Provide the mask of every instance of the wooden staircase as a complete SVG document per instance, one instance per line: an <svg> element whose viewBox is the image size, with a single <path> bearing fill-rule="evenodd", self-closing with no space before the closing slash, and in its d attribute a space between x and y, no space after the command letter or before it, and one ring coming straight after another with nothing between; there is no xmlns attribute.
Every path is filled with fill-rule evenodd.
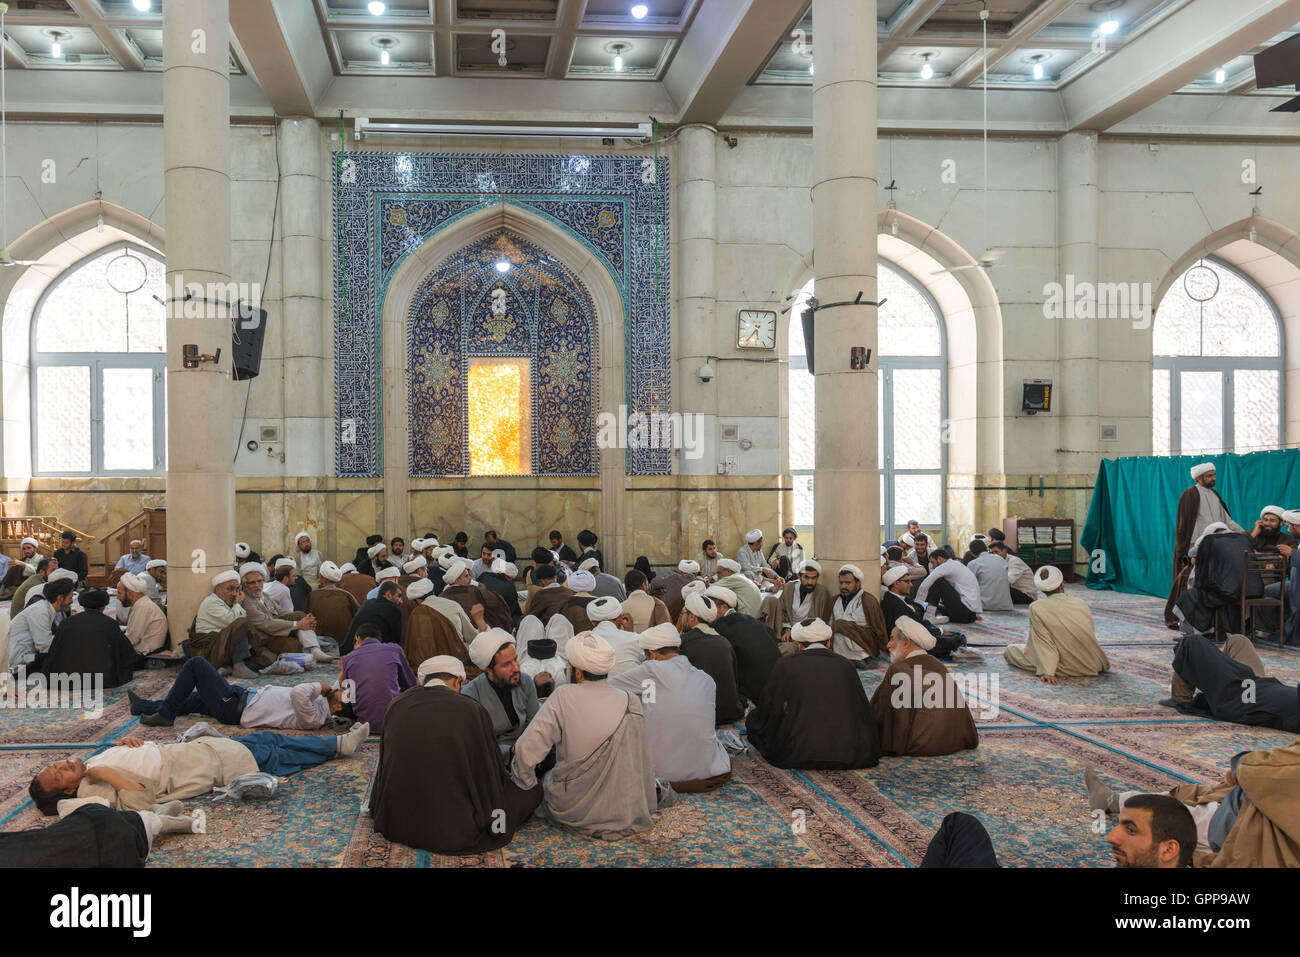
<svg viewBox="0 0 1300 957"><path fill-rule="evenodd" d="M104 558L101 566L97 568L93 563L86 582L94 586L102 587L119 559L129 552L129 542L138 538L142 543L143 551L152 558L165 558L167 553L166 508L146 508L122 525L105 535L103 539Z"/></svg>
<svg viewBox="0 0 1300 957"><path fill-rule="evenodd" d="M38 543L38 553L48 556L61 547L63 531L70 530L78 537L78 543L85 551L94 537L61 522L53 516L0 516L0 551L16 559L21 556L21 543L24 538L34 538Z"/></svg>

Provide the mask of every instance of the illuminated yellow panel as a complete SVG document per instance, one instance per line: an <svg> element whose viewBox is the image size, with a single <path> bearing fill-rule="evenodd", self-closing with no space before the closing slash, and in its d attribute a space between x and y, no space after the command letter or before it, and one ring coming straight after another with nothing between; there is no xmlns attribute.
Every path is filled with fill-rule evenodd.
<svg viewBox="0 0 1300 957"><path fill-rule="evenodd" d="M516 358L494 359L471 357L469 371L469 434L471 475L514 475L529 474L531 470L530 427L530 375L529 360Z"/></svg>

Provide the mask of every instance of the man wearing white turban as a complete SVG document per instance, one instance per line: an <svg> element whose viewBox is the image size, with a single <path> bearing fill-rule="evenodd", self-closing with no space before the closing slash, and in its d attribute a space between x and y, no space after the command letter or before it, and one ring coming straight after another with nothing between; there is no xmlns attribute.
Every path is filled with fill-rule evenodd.
<svg viewBox="0 0 1300 957"><path fill-rule="evenodd" d="M312 655L316 662L332 662L335 658L322 650L315 630L317 623L313 616L304 612L282 612L264 593L266 570L263 564L250 562L239 567L243 592L242 604L253 636L251 640L256 647L259 642L271 652L277 654L301 650Z"/></svg>
<svg viewBox="0 0 1300 957"><path fill-rule="evenodd" d="M880 741L876 721L855 667L828 648L834 634L826 622L813 618L795 624L790 633L798 649L794 654L783 655L774 666L757 705L746 718L749 741L771 765L781 768L841 769L874 767L880 759Z"/></svg>
<svg viewBox="0 0 1300 957"><path fill-rule="evenodd" d="M738 602L737 610L753 617L760 617L764 596L758 585L743 570L737 561L723 558L718 561L718 577L714 584L730 589L736 595Z"/></svg>
<svg viewBox="0 0 1300 957"><path fill-rule="evenodd" d="M494 735L504 761L508 760L515 743L539 710L538 694L532 678L521 671L514 637L502 629L490 628L478 635L468 648L471 662L483 672L463 686L461 693L473 698L481 704L491 718Z"/></svg>
<svg viewBox="0 0 1300 957"><path fill-rule="evenodd" d="M1109 660L1096 639L1093 619L1086 602L1065 594L1062 573L1054 566L1042 566L1035 573L1036 586L1046 597L1031 603L1028 642L1010 645L1003 650L1006 662L1014 667L1033 672L1048 684L1060 684L1062 678L1093 676L1109 670Z"/></svg>
<svg viewBox="0 0 1300 957"><path fill-rule="evenodd" d="M951 754L978 746L978 736L973 717L964 696L944 664L929 653L935 648L936 638L923 623L905 615L897 620L888 645L891 663L870 702L879 727L882 750L885 754L931 756Z"/></svg>
<svg viewBox="0 0 1300 957"><path fill-rule="evenodd" d="M511 769L513 781L524 790L536 784L536 771L554 747L556 763L541 779L545 796L537 814L553 823L589 837L613 838L646 830L653 826L657 802L653 759L640 696L611 686L606 678L614 663L614 650L603 638L588 631L576 635L565 645L565 656L572 666L575 683L557 687L516 742Z"/></svg>
<svg viewBox="0 0 1300 957"><path fill-rule="evenodd" d="M837 572L839 595L832 605L831 625L835 638L831 647L834 652L848 659L860 670L867 669L866 659L877 656L884 647L888 639L884 617L878 597L863 589L863 572L855 564L844 564Z"/></svg>
<svg viewBox="0 0 1300 957"><path fill-rule="evenodd" d="M615 651L615 661L610 673L611 678L641 664L644 658L637 634L633 629L630 615L623 611L621 602L612 597L601 597L588 601L585 610L588 619L592 624L591 631L607 640Z"/></svg>
<svg viewBox="0 0 1300 957"><path fill-rule="evenodd" d="M1186 489L1179 498L1175 519L1175 545L1172 574L1173 582L1165 613L1166 626L1178 630L1180 621L1173 612L1174 605L1186 586L1183 570L1190 562L1189 550L1201 536L1207 526L1215 522L1221 522L1236 533L1244 531L1231 517L1223 500L1215 489L1217 474L1213 462L1202 462L1190 469L1194 484Z"/></svg>
<svg viewBox="0 0 1300 957"><path fill-rule="evenodd" d="M768 596L763 599L762 613L759 617L780 636L782 642L790 642L789 633L794 624L807 618L818 618L830 624L834 597L822 580L822 566L814 559L803 559L796 581L787 582L779 596Z"/></svg>
<svg viewBox="0 0 1300 957"><path fill-rule="evenodd" d="M649 594L653 597L660 599L666 607L672 621L676 621L681 614L684 603L682 589L691 582L700 580L701 564L694 560L682 559L673 573L658 576L650 583Z"/></svg>
<svg viewBox="0 0 1300 957"><path fill-rule="evenodd" d="M552 617L561 611L574 596L573 590L556 579L557 570L555 565L545 562L534 565L533 576L537 586L536 590L531 589L523 610L524 617L535 616L544 627L548 625Z"/></svg>
<svg viewBox="0 0 1300 957"><path fill-rule="evenodd" d="M719 610L712 625L715 631L730 643L735 654L737 684L740 695L749 701L756 701L760 695L772 668L782 653L775 632L762 621L736 610L737 596L729 589L716 584L706 589L706 596L713 599Z"/></svg>
<svg viewBox="0 0 1300 957"><path fill-rule="evenodd" d="M763 536L760 529L754 529L745 534L745 543L737 551L735 561L739 566L740 573L751 580L757 586L763 586L766 590L775 591L784 585L784 578L777 575L764 559L762 554ZM757 610L746 613L758 614Z"/></svg>
<svg viewBox="0 0 1300 957"><path fill-rule="evenodd" d="M609 685L639 696L646 711L647 734L650 740L655 778L667 779L678 793L702 792L719 786L731 777L731 762L726 750L715 735L714 723L716 690L713 680L679 653L681 638L673 624L665 623L651 627L640 635L639 644L647 657L643 663L611 679Z"/></svg>
<svg viewBox="0 0 1300 957"><path fill-rule="evenodd" d="M478 585L496 595L505 605L510 616L511 628L516 627L523 614L519 604L517 582L519 575L518 566L498 555L492 562L491 566L477 578Z"/></svg>
<svg viewBox="0 0 1300 957"><path fill-rule="evenodd" d="M292 553L296 560L300 576L312 590L319 587L319 571L322 561L322 557L319 551L314 548L310 534L303 529L295 535L295 547Z"/></svg>
<svg viewBox="0 0 1300 957"><path fill-rule="evenodd" d="M256 671L250 665L265 667L275 659L253 662L249 636L249 625L243 605L239 573L233 569L215 575L212 579L213 591L200 602L186 650L189 655L202 657L215 667L233 666L234 677L246 680L256 677Z"/></svg>
<svg viewBox="0 0 1300 957"><path fill-rule="evenodd" d="M146 585L148 589L148 597L161 607L165 607L166 597L162 589L166 587L167 575L167 564L165 559L152 559L146 566L146 570L143 574L146 580Z"/></svg>
<svg viewBox="0 0 1300 957"><path fill-rule="evenodd" d="M318 569L320 586L312 591L304 609L316 619L318 633L334 639L340 643L348 631L352 620L360 609L360 602L354 595L340 586L344 572L333 561L324 561Z"/></svg>
<svg viewBox="0 0 1300 957"><path fill-rule="evenodd" d="M168 638L168 627L165 613L147 596L147 585L142 576L126 573L120 577L117 586L117 596L120 603L128 609L128 614L125 635L138 655L148 655L163 648Z"/></svg>
<svg viewBox="0 0 1300 957"><path fill-rule="evenodd" d="M688 596L685 603L681 651L695 667L705 672L713 679L715 686L715 724L722 725L739 720L745 714L745 702L739 690L737 655L735 649L727 639L721 636L713 626L721 609L713 599L702 593L693 593Z"/></svg>

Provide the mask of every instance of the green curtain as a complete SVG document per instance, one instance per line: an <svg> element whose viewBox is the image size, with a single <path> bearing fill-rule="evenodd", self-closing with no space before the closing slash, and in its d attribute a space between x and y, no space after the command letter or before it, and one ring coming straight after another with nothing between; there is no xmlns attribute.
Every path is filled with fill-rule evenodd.
<svg viewBox="0 0 1300 957"><path fill-rule="evenodd" d="M1300 450L1290 449L1238 455L1159 457L1130 457L1100 462L1092 499L1080 543L1088 553L1089 569L1086 581L1087 587L1166 597L1171 588L1175 517L1179 496L1192 484L1189 469L1200 461L1216 464L1216 488L1236 522L1249 532L1264 506L1300 507Z"/></svg>

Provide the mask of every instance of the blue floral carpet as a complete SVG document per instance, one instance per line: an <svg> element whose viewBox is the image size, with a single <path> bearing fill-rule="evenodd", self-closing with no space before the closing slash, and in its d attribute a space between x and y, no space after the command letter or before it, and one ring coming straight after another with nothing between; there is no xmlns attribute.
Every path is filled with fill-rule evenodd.
<svg viewBox="0 0 1300 957"><path fill-rule="evenodd" d="M359 810L378 754L374 738L355 756L282 779L280 792L269 802L240 805L204 797L189 803L207 811L208 834L161 837L150 856L150 866L322 866L500 867L509 866L916 866L944 815L960 809L977 815L989 830L1001 863L1011 866L1110 866L1105 837L1094 832L1081 781L1084 767L1092 764L1111 785L1125 789L1165 790L1181 782L1217 780L1235 752L1290 744L1289 734L1183 716L1157 703L1168 695L1173 633L1164 628L1159 599L1072 588L1089 603L1113 671L1052 687L1005 664L1002 649L1027 632L1027 610L991 614L964 629L971 644L951 664L954 671L984 676L988 698L972 702L981 734L980 748L944 758L884 758L876 769L838 772L786 771L772 768L754 753L735 758L733 780L715 792L683 796L648 833L616 842L591 842L532 819L500 852L461 858L442 857L391 843L376 834ZM153 697L169 685L176 669L138 672L131 685L105 692L103 715L93 718L71 709L0 709L0 832L44 825L26 794L33 773L69 755L89 756L127 734L167 741L195 718L180 718L175 729L144 728L127 711L125 688ZM1289 681L1300 679L1300 652L1259 646L1271 673ZM862 675L868 694L881 682L883 665ZM338 669L328 665L309 674L310 679L333 679ZM293 684L294 677L265 680Z"/></svg>

